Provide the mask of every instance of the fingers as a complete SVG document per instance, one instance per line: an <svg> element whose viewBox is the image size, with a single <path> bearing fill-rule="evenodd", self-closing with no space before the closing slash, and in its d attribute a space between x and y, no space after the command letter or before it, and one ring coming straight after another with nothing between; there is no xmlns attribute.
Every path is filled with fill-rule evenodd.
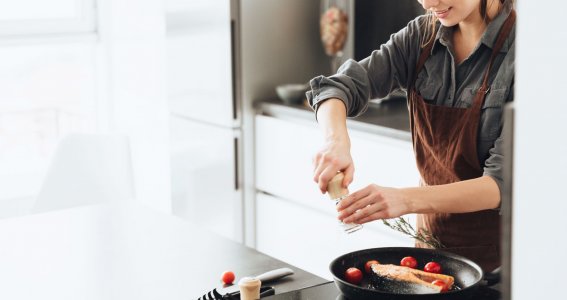
<svg viewBox="0 0 567 300"><path fill-rule="evenodd" d="M327 190L328 182L336 175L338 171L341 171L341 164L339 159L319 152L315 156L313 159L314 174L313 179L319 186L322 193L325 193ZM348 184L352 181L354 170L354 166L349 162L344 171L348 171L349 176L348 178ZM344 188L349 185L344 185L346 181L344 179L343 184Z"/></svg>
<svg viewBox="0 0 567 300"><path fill-rule="evenodd" d="M370 185L354 193L344 199L337 205L337 210L340 212L338 218L345 223L355 223L360 224L374 220L376 216L385 217L388 213L388 205L385 200L381 190L376 185Z"/></svg>
<svg viewBox="0 0 567 300"><path fill-rule="evenodd" d="M341 216L341 214L348 216L355 212L355 211L364 207L371 202L366 198L370 194L370 190L368 188L364 188L351 194L342 200L337 204L336 208L339 212ZM368 201L368 204L363 202Z"/></svg>
<svg viewBox="0 0 567 300"><path fill-rule="evenodd" d="M387 219L389 218L387 212L384 210L380 210L378 211L373 213L363 218L357 219L353 221L347 222L344 223L349 223L362 224L377 220L383 219Z"/></svg>
<svg viewBox="0 0 567 300"><path fill-rule="evenodd" d="M330 180L336 175L339 170L338 167L337 167L333 165L329 165L320 173L318 183L320 189L323 194L327 191L327 187Z"/></svg>
<svg viewBox="0 0 567 300"><path fill-rule="evenodd" d="M342 172L344 173L343 186L345 188L346 188L352 183L354 175L354 166L355 165L351 164Z"/></svg>

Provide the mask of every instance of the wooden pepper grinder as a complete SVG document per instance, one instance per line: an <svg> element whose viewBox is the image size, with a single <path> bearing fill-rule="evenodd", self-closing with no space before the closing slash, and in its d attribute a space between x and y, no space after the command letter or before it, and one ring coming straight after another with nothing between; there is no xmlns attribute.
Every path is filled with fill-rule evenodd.
<svg viewBox="0 0 567 300"><path fill-rule="evenodd" d="M327 188L327 192L331 200L335 201L335 204L337 204L347 196L349 195L348 189L343 187L342 183L344 179L344 175L342 172L338 172L329 182ZM340 221L340 225L344 231L349 234L360 230L363 226L359 224L350 223L346 224Z"/></svg>
<svg viewBox="0 0 567 300"><path fill-rule="evenodd" d="M240 291L240 299L243 300L255 300L260 299L260 292L261 282L258 278L252 277L243 277L238 283Z"/></svg>
<svg viewBox="0 0 567 300"><path fill-rule="evenodd" d="M337 201L337 202L341 200L345 197L348 196L349 192L348 189L343 187L342 183L344 179L344 175L342 172L338 172L329 182L327 188L327 192L331 200Z"/></svg>

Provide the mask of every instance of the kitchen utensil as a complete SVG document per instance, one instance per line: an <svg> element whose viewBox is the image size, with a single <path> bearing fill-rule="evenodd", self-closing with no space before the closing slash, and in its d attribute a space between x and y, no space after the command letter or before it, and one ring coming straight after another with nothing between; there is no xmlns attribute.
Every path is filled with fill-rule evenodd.
<svg viewBox="0 0 567 300"><path fill-rule="evenodd" d="M328 184L327 191L329 196L331 200L335 201L335 206L342 200L347 197L349 193L348 189L344 188L342 184L344 177L344 173L340 172L331 179L331 180ZM363 228L363 225L359 224L350 223L346 224L340 221L340 225L345 233L349 234L357 231Z"/></svg>
<svg viewBox="0 0 567 300"><path fill-rule="evenodd" d="M378 248L361 250L345 254L332 261L330 265L330 270L340 291L349 299L413 300L419 299L436 300L465 299L470 299L481 285L492 285L498 282L498 278L491 276L485 275L479 265L464 257L451 253L433 249L401 247L392 247L390 248ZM413 294L410 286L410 292L402 290L405 288L395 284L385 283L377 288L370 281L371 275L365 274L362 284L356 285L348 283L344 278L345 270L352 266L364 270L364 264L370 260L376 260L383 264L393 264L398 265L404 256L413 256L418 262L417 268L422 269L427 262L434 261L442 266L442 273L453 276L455 280L455 288L450 291L438 294Z"/></svg>
<svg viewBox="0 0 567 300"><path fill-rule="evenodd" d="M233 292L222 295L214 289L211 291L199 298L199 300L215 300L219 299L228 300L237 300L241 299L240 295L240 291ZM259 296L260 298L273 295L275 294L275 290L273 287L269 286L261 286L260 289Z"/></svg>
<svg viewBox="0 0 567 300"><path fill-rule="evenodd" d="M260 293L261 281L256 278L249 277L245 277L240 280L238 284L240 289L240 299L243 300L255 300L260 298Z"/></svg>
<svg viewBox="0 0 567 300"><path fill-rule="evenodd" d="M276 92L278 96L284 103L289 104L301 104L305 98L305 93L309 90L309 85L305 84L283 84L285 85L280 85L276 87Z"/></svg>
<svg viewBox="0 0 567 300"><path fill-rule="evenodd" d="M231 285L231 286L219 288L216 288L206 293L202 296L197 299L199 300L227 299L240 299L240 291L238 285ZM293 270L289 268L282 268L269 271L264 273L253 277L259 280L264 284L264 283L273 281L278 280L287 276L294 274ZM260 287L260 296L267 296L275 292L273 287L265 286Z"/></svg>

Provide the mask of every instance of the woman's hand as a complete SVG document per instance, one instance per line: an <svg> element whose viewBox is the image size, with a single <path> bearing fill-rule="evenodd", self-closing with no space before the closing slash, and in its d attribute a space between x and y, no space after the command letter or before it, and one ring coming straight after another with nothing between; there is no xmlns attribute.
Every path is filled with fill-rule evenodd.
<svg viewBox="0 0 567 300"><path fill-rule="evenodd" d="M321 191L324 194L327 190L327 186L330 180L336 175L338 171L342 171L344 174L344 179L342 185L346 188L353 181L354 168L353 161L350 152L350 143L347 138L343 140L329 140L322 149L317 153L313 159L314 173L313 180L318 184Z"/></svg>
<svg viewBox="0 0 567 300"><path fill-rule="evenodd" d="M383 187L373 184L351 194L340 202L336 207L339 213L338 219L346 223L352 223L361 224L381 219L386 219L395 218L411 212L410 203L403 190L394 188Z"/></svg>
<svg viewBox="0 0 567 300"><path fill-rule="evenodd" d="M342 171L345 177L342 184L345 189L353 180L354 167L350 151L350 140L347 129L346 122L346 106L342 100L336 98L332 98L326 100L320 104L317 113L317 117L325 142L324 147L313 157L314 175L313 179L319 186L322 193L326 192L329 181L336 175L338 171Z"/></svg>

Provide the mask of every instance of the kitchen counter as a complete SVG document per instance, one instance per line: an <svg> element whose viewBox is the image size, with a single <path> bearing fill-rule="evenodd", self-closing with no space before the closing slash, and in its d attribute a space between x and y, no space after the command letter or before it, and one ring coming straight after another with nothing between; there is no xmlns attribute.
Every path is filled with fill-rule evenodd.
<svg viewBox="0 0 567 300"><path fill-rule="evenodd" d="M118 206L96 205L2 220L0 224L0 239L2 243L0 261L1 299L180 299L196 299L208 291L221 285L220 278L223 271L230 270L236 274L236 281L245 276L254 276L274 269L286 267L291 268L296 273L267 285L274 286L276 294L297 290L328 282L324 279L203 229L198 225L164 213L157 212L142 206Z"/></svg>
<svg viewBox="0 0 567 300"><path fill-rule="evenodd" d="M407 141L411 141L411 134L409 124L409 115L405 98L394 98L377 103L371 103L367 111L359 117L347 119L347 126L351 129L358 130L369 133L382 135ZM294 105L285 104L280 99L273 99L265 101L259 101L255 103L256 113L279 118L298 118L311 121L315 121L315 116L313 111L306 103Z"/></svg>
<svg viewBox="0 0 567 300"><path fill-rule="evenodd" d="M282 294L266 297L265 300L296 300L300 299L319 300L317 299L326 300L348 300L346 297L342 296L334 282L330 282L315 286ZM473 297L473 300L497 300L501 299L501 294L498 286L488 287L484 286L480 286ZM422 299L426 297L418 297Z"/></svg>

